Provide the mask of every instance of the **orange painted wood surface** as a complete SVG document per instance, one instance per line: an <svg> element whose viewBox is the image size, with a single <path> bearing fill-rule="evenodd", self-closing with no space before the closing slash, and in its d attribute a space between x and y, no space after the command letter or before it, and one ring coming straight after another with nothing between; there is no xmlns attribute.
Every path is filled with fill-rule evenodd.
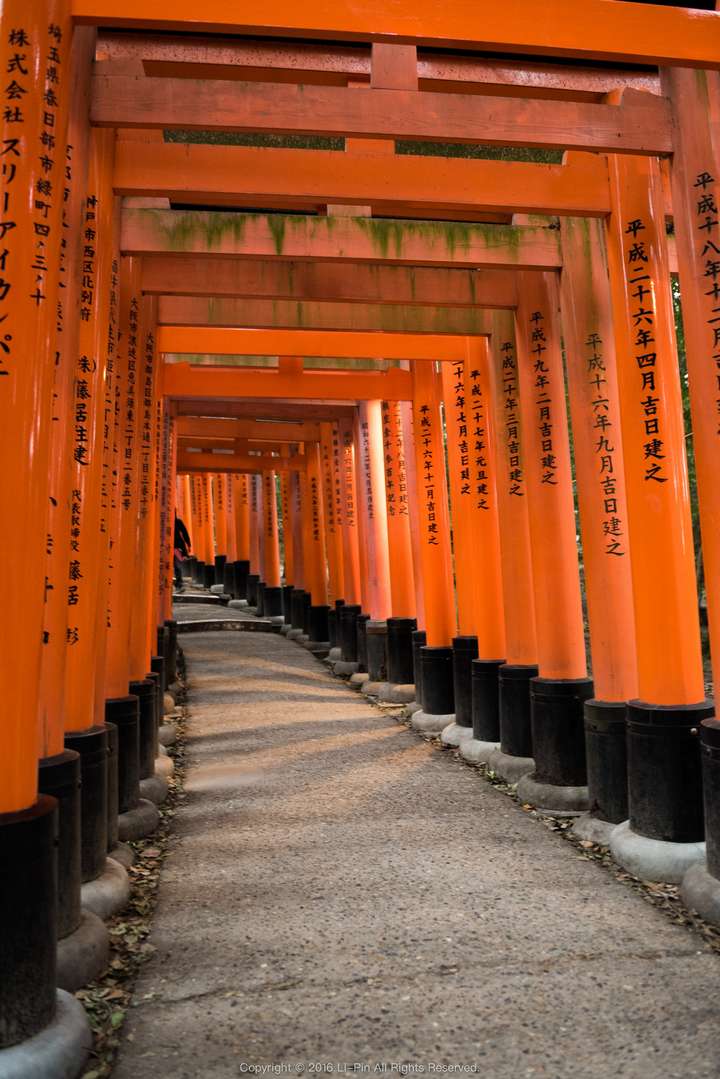
<svg viewBox="0 0 720 1079"><path fill-rule="evenodd" d="M381 334L348 331L332 334L309 330L248 330L240 328L179 326L166 325L158 328L158 347L161 352L176 354L206 352L229 355L306 356L336 358L358 358L438 360L453 360L464 355L465 336L385 333ZM293 374L287 375L280 371L279 378L302 378Z"/></svg>
<svg viewBox="0 0 720 1079"><path fill-rule="evenodd" d="M271 397L298 399L325 399L342 401L378 398L392 400L408 399L411 395L411 386L408 373L397 368L381 373L370 372L306 371L300 376L286 376L261 370L223 367L212 368L180 364L169 364L164 367L163 378L164 392L169 396L189 396L194 398Z"/></svg>
<svg viewBox="0 0 720 1079"><path fill-rule="evenodd" d="M206 0L202 12L188 0L178 0L170 11L165 0L73 0L72 10L75 20L100 25L221 33L342 40L381 41L527 54L564 56L636 62L677 62L690 66L713 67L720 66L720 23L713 13L661 7L648 13L644 4L618 4L612 0L585 0L581 8L571 0L546 0L540 18L535 0L514 0L513 5L479 6L471 0L462 0L451 5L438 5L434 0L408 1L390 6L383 0L357 4L332 0L317 0L301 9L291 0L267 1L253 22L222 0Z"/></svg>

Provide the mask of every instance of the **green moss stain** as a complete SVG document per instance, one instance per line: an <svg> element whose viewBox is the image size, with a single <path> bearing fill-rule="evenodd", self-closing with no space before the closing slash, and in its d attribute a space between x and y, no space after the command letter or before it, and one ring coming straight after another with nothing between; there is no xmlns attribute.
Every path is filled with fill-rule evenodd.
<svg viewBox="0 0 720 1079"><path fill-rule="evenodd" d="M269 230L272 237L276 255L281 255L284 247L286 224L286 219L285 215L275 214L269 214L266 218Z"/></svg>

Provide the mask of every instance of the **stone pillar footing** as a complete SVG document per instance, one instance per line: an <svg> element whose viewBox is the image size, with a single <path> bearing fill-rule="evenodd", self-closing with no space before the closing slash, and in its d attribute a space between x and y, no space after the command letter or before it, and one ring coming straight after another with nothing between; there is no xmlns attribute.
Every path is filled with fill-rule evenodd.
<svg viewBox="0 0 720 1079"><path fill-rule="evenodd" d="M81 1074L93 1044L92 1034L84 1008L71 994L59 988L54 1017L48 1025L34 1036L10 1047L0 1050L0 1076L10 1079L73 1079Z"/></svg>
<svg viewBox="0 0 720 1079"><path fill-rule="evenodd" d="M630 822L626 821L616 826L610 837L610 849L613 859L626 870L642 880L679 884L691 867L705 861L705 842L675 842L651 838L638 834L631 829Z"/></svg>
<svg viewBox="0 0 720 1079"><path fill-rule="evenodd" d="M168 792L168 786L167 779L161 775L155 774L147 778L140 780L140 795L141 799L146 799L153 802L157 805L161 805L166 799Z"/></svg>
<svg viewBox="0 0 720 1079"><path fill-rule="evenodd" d="M349 685L353 688L359 690L369 679L369 674L364 671L356 671L349 676Z"/></svg>
<svg viewBox="0 0 720 1079"><path fill-rule="evenodd" d="M497 742L485 741L472 737L463 740L460 744L459 749L461 757L468 763L473 764L487 764L494 753L498 751L499 747Z"/></svg>
<svg viewBox="0 0 720 1079"><path fill-rule="evenodd" d="M697 912L703 919L713 925L720 926L720 881L710 873L705 862L697 862L687 870L683 877L680 889L680 895L686 907Z"/></svg>
<svg viewBox="0 0 720 1079"><path fill-rule="evenodd" d="M454 713L441 714L427 713L420 709L411 716L410 725L414 730L424 734L437 734L443 731L449 725L454 722L455 717Z"/></svg>
<svg viewBox="0 0 720 1079"><path fill-rule="evenodd" d="M531 757L523 757L506 753L501 749L497 749L490 757L488 761L488 768L501 780L511 785L518 783L522 777L535 771L535 760Z"/></svg>
<svg viewBox="0 0 720 1079"><path fill-rule="evenodd" d="M81 906L103 920L111 917L126 906L130 895L130 882L126 869L113 859L107 858L104 870L99 877L82 885L81 892Z"/></svg>
<svg viewBox="0 0 720 1079"><path fill-rule="evenodd" d="M78 929L57 942L57 987L72 993L98 978L107 967L109 960L109 938L108 931L103 921L96 914L84 909Z"/></svg>
<svg viewBox="0 0 720 1079"><path fill-rule="evenodd" d="M517 797L524 803L528 803L545 815L559 817L567 817L574 816L588 809L588 791L586 786L571 786L559 785L538 781L535 772L524 775L519 781L517 787Z"/></svg>
<svg viewBox="0 0 720 1079"><path fill-rule="evenodd" d="M159 811L156 805L148 799L140 798L137 804L126 812L119 815L118 822L119 837L121 842L129 842L145 838L153 833L159 824L160 818Z"/></svg>
<svg viewBox="0 0 720 1079"><path fill-rule="evenodd" d="M118 842L108 853L108 857L117 862L128 870L135 862L135 856L131 847L124 842Z"/></svg>
<svg viewBox="0 0 720 1079"><path fill-rule="evenodd" d="M473 733L471 725L458 724L455 720L442 730L441 742L444 746L451 747L458 747L465 741L471 738Z"/></svg>
<svg viewBox="0 0 720 1079"><path fill-rule="evenodd" d="M407 705L415 701L415 687L413 683L401 684L396 684L388 682L382 684L378 697L382 703L401 705Z"/></svg>
<svg viewBox="0 0 720 1079"><path fill-rule="evenodd" d="M588 841L600 846L609 847L611 834L617 826L617 822L610 822L595 816L591 813L581 813L572 825L571 830L575 837L584 841Z"/></svg>
<svg viewBox="0 0 720 1079"><path fill-rule="evenodd" d="M358 663L344 660L338 660L333 666L333 674L339 677L343 677L348 678L358 671Z"/></svg>

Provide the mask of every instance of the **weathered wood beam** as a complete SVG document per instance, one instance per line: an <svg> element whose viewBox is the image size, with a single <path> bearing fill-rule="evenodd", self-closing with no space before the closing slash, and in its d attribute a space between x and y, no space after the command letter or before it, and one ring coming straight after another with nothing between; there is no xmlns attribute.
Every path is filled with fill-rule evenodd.
<svg viewBox="0 0 720 1079"><path fill-rule="evenodd" d="M236 355L347 358L406 359L452 361L464 359L466 352L466 336L364 332L319 332L311 330L271 330L219 327L162 325L157 328L157 347L160 352L177 354L206 352L217 355ZM345 376L350 379L356 374L348 371Z"/></svg>
<svg viewBox="0 0 720 1079"><path fill-rule="evenodd" d="M299 442L319 440L321 432L319 424L300 421L294 422L265 422L250 420L214 418L177 417L175 430L179 438L192 437L210 437L230 439L244 438L254 440L259 443L266 441L284 441Z"/></svg>
<svg viewBox="0 0 720 1079"><path fill-rule="evenodd" d="M126 128L240 131L390 139L403 138L620 153L669 154L672 149L669 107L665 98L628 90L621 104L601 104L572 101L549 101L511 97L467 95L415 91L173 79L95 75L92 86L91 121L94 125Z"/></svg>
<svg viewBox="0 0 720 1079"><path fill-rule="evenodd" d="M489 308L510 308L515 306L517 298L515 276L511 270L492 269L480 270L352 264L339 266L318 262L218 258L193 255L147 255L142 259L141 285L144 292L156 295L307 301L394 305L434 305L440 307L476 307L480 296Z"/></svg>
<svg viewBox="0 0 720 1079"><path fill-rule="evenodd" d="M210 418L214 420L231 418L261 420L273 423L280 421L289 423L320 422L343 418L351 418L355 412L355 404L332 401L304 400L300 402L293 400L254 398L245 399L217 400L190 397L176 400L171 403L172 412L178 417Z"/></svg>
<svg viewBox="0 0 720 1079"><path fill-rule="evenodd" d="M408 400L412 398L412 376L409 371L395 368L382 373L349 371L305 371L300 375L239 368L194 366L180 363L163 365L163 393L169 397L210 398L219 399L242 398L289 398L296 401L324 399L328 401L395 400Z"/></svg>
<svg viewBox="0 0 720 1079"><path fill-rule="evenodd" d="M275 81L346 86L348 79L370 81L371 51L368 45L325 45L272 40L260 41L184 36L178 37L107 32L98 35L97 56L111 60L141 60L145 73L150 76ZM660 93L659 79L656 73L622 68L617 69L565 66L559 64L436 53L425 50L418 55L417 68L419 89L489 93L498 92L545 98L572 97L578 100L599 100L609 92L624 86L655 93Z"/></svg>
<svg viewBox="0 0 720 1079"><path fill-rule="evenodd" d="M407 264L452 268L456 267L555 270L562 266L558 229L545 218L536 225L511 226L419 221L384 220L361 217L313 217L294 215L182 211L151 209L125 209L122 214L120 249L127 254L199 254L211 256L344 262Z"/></svg>
<svg viewBox="0 0 720 1079"><path fill-rule="evenodd" d="M211 145L131 142L119 140L115 152L114 187L118 195L164 197L181 202L191 200L209 203L219 199L257 208L264 201L306 198L311 205L334 203L391 207L396 203L426 211L436 208L458 211L603 216L611 211L606 160L598 154L570 154L563 165L402 155L306 150L262 149Z"/></svg>
<svg viewBox="0 0 720 1079"><path fill-rule="evenodd" d="M177 459L177 471L181 472L242 473L254 473L269 469L281 471L305 471L304 456L271 456L255 457L250 455L206 452L192 452L178 448Z"/></svg>
<svg viewBox="0 0 720 1079"><path fill-rule="evenodd" d="M222 300L193 297L161 297L158 307L159 324L182 326L212 326L274 329L379 332L390 333L472 335L490 333L485 297L478 295L478 307L459 308L307 302L287 300Z"/></svg>
<svg viewBox="0 0 720 1079"><path fill-rule="evenodd" d="M223 34L243 34L342 40L379 41L537 55L575 56L606 61L674 64L717 68L720 64L720 18L711 12L600 0L545 0L540 10L535 0L517 0L504 4L478 4L473 0L458 0L451 4L438 4L436 0L407 0L389 5L386 0L366 0L361 4L343 0L316 0L299 6L295 0L268 0L260 7L228 4L227 0L206 0L200 7L192 0L177 0L170 6L166 0L72 0L72 12L76 21L95 25Z"/></svg>

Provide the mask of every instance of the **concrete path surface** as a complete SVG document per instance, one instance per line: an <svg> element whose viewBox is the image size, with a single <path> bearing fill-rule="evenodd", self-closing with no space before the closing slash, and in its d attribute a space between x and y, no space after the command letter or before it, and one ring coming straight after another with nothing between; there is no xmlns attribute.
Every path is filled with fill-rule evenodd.
<svg viewBox="0 0 720 1079"><path fill-rule="evenodd" d="M424 742L330 676L307 651L278 635L210 632L185 637L190 704L188 797L175 820L177 838L164 869L151 940L157 951L140 976L115 1077L122 1079L228 1079L278 1065L264 1074L347 1074L392 1074L478 1074L490 1079L526 1077L592 1079L717 1077L720 1072L720 960L690 931L677 925L541 825L467 767Z"/></svg>

